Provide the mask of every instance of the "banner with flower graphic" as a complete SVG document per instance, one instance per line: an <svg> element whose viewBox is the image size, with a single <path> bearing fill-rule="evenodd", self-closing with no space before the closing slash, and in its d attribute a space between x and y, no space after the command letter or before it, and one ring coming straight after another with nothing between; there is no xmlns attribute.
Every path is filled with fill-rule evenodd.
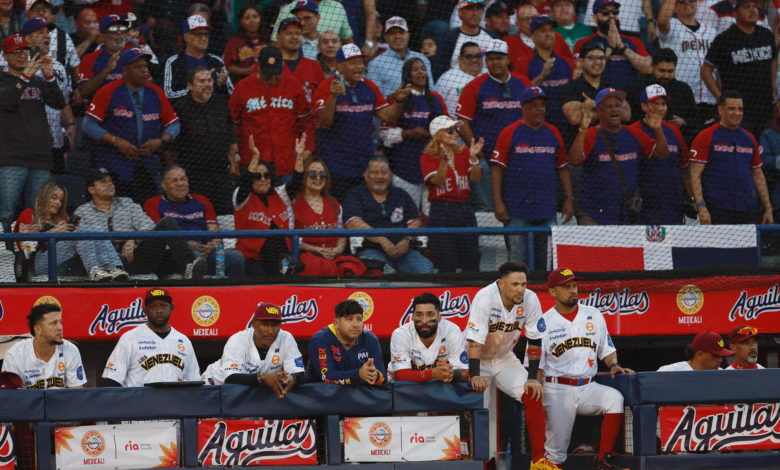
<svg viewBox="0 0 780 470"><path fill-rule="evenodd" d="M15 454L12 429L11 425L0 424L0 470L13 470L15 467Z"/></svg>
<svg viewBox="0 0 780 470"><path fill-rule="evenodd" d="M55 442L56 464L58 469L84 468L99 469L169 468L179 466L178 443L178 428L176 422L67 427L55 428Z"/></svg>
<svg viewBox="0 0 780 470"><path fill-rule="evenodd" d="M344 452L345 462L378 462L456 460L461 458L460 428L458 416L437 416L435 417L385 417L347 418L343 420Z"/></svg>

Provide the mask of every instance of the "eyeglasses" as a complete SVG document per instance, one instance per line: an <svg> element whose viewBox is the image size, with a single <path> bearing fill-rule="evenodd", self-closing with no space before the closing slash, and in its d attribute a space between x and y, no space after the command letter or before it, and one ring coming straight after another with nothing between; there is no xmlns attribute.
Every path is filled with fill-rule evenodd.
<svg viewBox="0 0 780 470"><path fill-rule="evenodd" d="M253 173L254 180L255 179L271 179L271 175L270 172L263 172L261 173Z"/></svg>
<svg viewBox="0 0 780 470"><path fill-rule="evenodd" d="M106 32L110 33L127 32L128 30L127 26L121 25L111 25L113 26L109 26L106 30Z"/></svg>
<svg viewBox="0 0 780 470"><path fill-rule="evenodd" d="M584 58L587 60L589 60L595 62L605 62L606 60L606 56L604 55L601 55L597 56L588 56Z"/></svg>
<svg viewBox="0 0 780 470"><path fill-rule="evenodd" d="M453 134L458 134L460 130L453 126L446 129L445 130L448 134L452 135Z"/></svg>
<svg viewBox="0 0 780 470"><path fill-rule="evenodd" d="M698 0L677 0L676 4L677 3L680 4L693 3L697 3Z"/></svg>
<svg viewBox="0 0 780 470"><path fill-rule="evenodd" d="M611 16L609 15L615 16L619 16L619 9L603 9L605 10L600 10L599 13L603 16Z"/></svg>
<svg viewBox="0 0 780 470"><path fill-rule="evenodd" d="M475 60L480 59L483 57L482 54L466 54L462 56L464 59L471 60Z"/></svg>
<svg viewBox="0 0 780 470"><path fill-rule="evenodd" d="M324 171L319 171L311 170L307 172L307 176L312 179L318 179L316 178L325 179L328 177L328 172Z"/></svg>
<svg viewBox="0 0 780 470"><path fill-rule="evenodd" d="M739 331L739 334L749 336L757 335L759 333L758 332L757 328L753 327L745 326L746 327L742 327Z"/></svg>

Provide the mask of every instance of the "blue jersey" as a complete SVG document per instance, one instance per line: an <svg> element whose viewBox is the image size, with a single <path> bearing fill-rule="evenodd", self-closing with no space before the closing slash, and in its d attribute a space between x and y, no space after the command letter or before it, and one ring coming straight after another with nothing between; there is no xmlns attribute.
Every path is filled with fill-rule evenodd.
<svg viewBox="0 0 780 470"><path fill-rule="evenodd" d="M366 185L359 185L350 190L342 204L344 225L348 225L349 221L354 218L360 218L373 228L406 228L410 222L420 217L419 211L410 196L403 189L390 185L386 199L382 202L377 202ZM403 239L404 235L388 235L387 237L392 243L397 243ZM365 240L363 247L379 248L378 244Z"/></svg>
<svg viewBox="0 0 780 470"><path fill-rule="evenodd" d="M427 139L405 139L396 146L391 163L391 167L394 174L408 182L415 184L423 184L419 161L429 140ZM424 96L420 95L412 95L407 99L411 99L411 110L403 111L396 125L403 130L421 127L427 130L431 120L440 115L448 114L447 110L442 97L438 93L432 92L434 105L432 110Z"/></svg>
<svg viewBox="0 0 780 470"><path fill-rule="evenodd" d="M146 201L143 206L144 210L156 224L164 217L171 217L175 219L180 230L191 231L207 230L209 224L218 224L217 217L212 204L206 197L198 194L190 194L184 202L179 203L171 201L163 195L154 196Z"/></svg>
<svg viewBox="0 0 780 470"><path fill-rule="evenodd" d="M569 124L562 110L561 93L562 88L571 80L572 74L574 67L569 59L553 54L556 59L548 76L540 86L543 90L547 98L546 109L546 120L559 129L566 129ZM517 72L532 79L540 75L544 66L544 61L536 52L531 56L529 56L519 63Z"/></svg>
<svg viewBox="0 0 780 470"><path fill-rule="evenodd" d="M505 83L501 83L486 73L479 76L467 84L460 96L456 113L458 117L469 121L475 139L484 138L483 155L490 155L501 131L506 127L522 117L520 96L521 92L532 85L525 77L511 75Z"/></svg>
<svg viewBox="0 0 780 470"><path fill-rule="evenodd" d="M757 202L756 188L752 176L752 169L761 167L761 159L756 141L753 135L743 128L729 129L717 123L700 132L691 144L691 161L707 165L701 177L703 196L708 205L722 209L737 211L745 211L753 209Z"/></svg>
<svg viewBox="0 0 780 470"><path fill-rule="evenodd" d="M336 336L335 327L333 323L313 335L309 344L309 360L306 370L307 381L333 383L345 385L358 384L363 382L359 375L359 370L368 359L372 358L379 375L375 385L380 385L388 379L378 339L373 333L364 331L358 338L356 344L346 350Z"/></svg>
<svg viewBox="0 0 780 470"><path fill-rule="evenodd" d="M112 55L104 47L85 55L82 59L79 67L77 85L78 86L93 78L105 69ZM103 83L104 85L114 81L122 79L122 68L117 64L114 69L107 74Z"/></svg>
<svg viewBox="0 0 780 470"><path fill-rule="evenodd" d="M533 129L521 121L517 121L503 130L499 136L490 163L505 168L502 185L502 197L510 216L532 221L547 220L556 215L557 183L557 170L568 166L568 155L559 131L553 126L545 122L539 129Z"/></svg>

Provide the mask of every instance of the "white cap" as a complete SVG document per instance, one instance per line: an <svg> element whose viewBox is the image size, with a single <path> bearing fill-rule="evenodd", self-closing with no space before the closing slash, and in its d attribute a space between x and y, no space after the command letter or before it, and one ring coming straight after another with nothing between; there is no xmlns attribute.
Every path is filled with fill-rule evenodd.
<svg viewBox="0 0 780 470"><path fill-rule="evenodd" d="M508 46L506 42L502 40L498 39L492 39L488 44L485 50L485 54L490 53L497 53L508 54Z"/></svg>
<svg viewBox="0 0 780 470"><path fill-rule="evenodd" d="M446 115L440 115L431 121L429 125L429 132L432 137L436 135L439 131L453 127L460 127L463 125L463 121L458 120L454 120Z"/></svg>
<svg viewBox="0 0 780 470"><path fill-rule="evenodd" d="M399 16L393 16L386 21L385 26L385 32L389 31L390 29L395 27L400 28L408 33L409 30L407 22L405 19Z"/></svg>
<svg viewBox="0 0 780 470"><path fill-rule="evenodd" d="M659 98L669 98L664 87L657 84L653 84L646 87L643 91L640 98L641 103L651 102L652 101Z"/></svg>

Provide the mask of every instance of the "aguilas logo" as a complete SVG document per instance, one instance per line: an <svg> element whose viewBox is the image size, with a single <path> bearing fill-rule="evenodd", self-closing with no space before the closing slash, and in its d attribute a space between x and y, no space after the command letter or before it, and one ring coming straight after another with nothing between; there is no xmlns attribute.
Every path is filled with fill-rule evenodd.
<svg viewBox="0 0 780 470"><path fill-rule="evenodd" d="M262 460L274 460L283 459L297 455L304 458L310 457L316 453L315 420L288 421L278 420L268 420L256 428L244 429L228 433L227 424L223 421L217 422L211 435L199 452L198 459L201 464L205 463L211 453L213 460L212 465L236 466L241 465L251 465Z"/></svg>

